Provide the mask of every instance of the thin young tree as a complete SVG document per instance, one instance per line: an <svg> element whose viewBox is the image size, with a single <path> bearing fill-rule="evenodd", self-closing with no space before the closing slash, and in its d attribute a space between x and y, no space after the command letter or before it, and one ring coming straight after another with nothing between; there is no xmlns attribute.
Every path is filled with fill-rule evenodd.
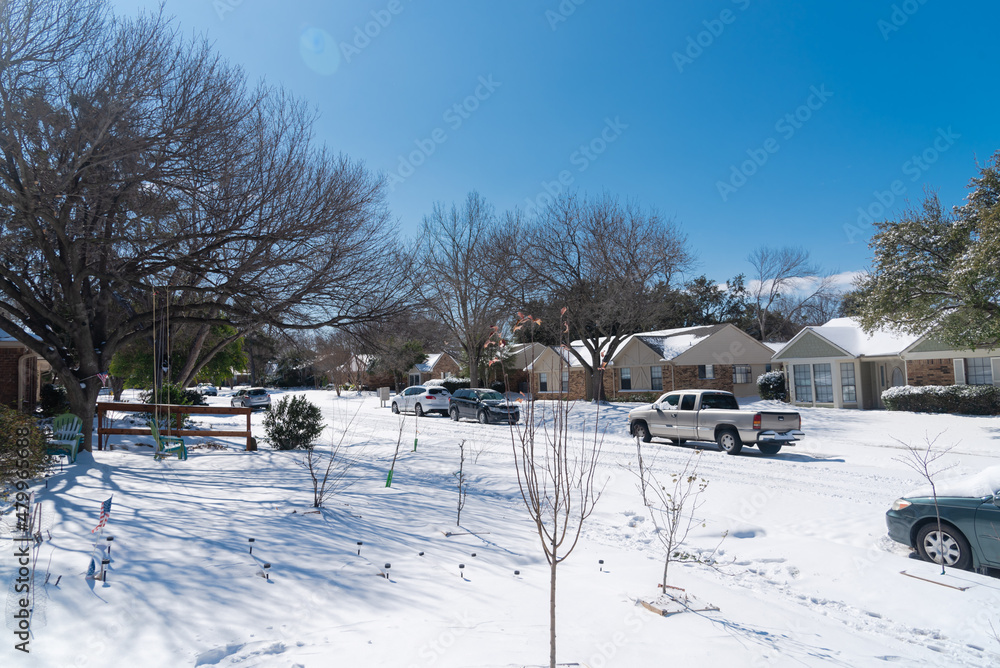
<svg viewBox="0 0 1000 668"><path fill-rule="evenodd" d="M360 406L341 430L339 438L332 440L329 449L322 451L314 446L307 449L305 465L310 475L313 495L313 507L320 508L331 498L344 491L356 482L349 477L350 472L358 463L358 455L348 456L345 442L360 411Z"/></svg>
<svg viewBox="0 0 1000 668"><path fill-rule="evenodd" d="M454 474L456 478L458 495L457 500L457 508L456 525L461 526L461 514L466 502L468 490L467 487L467 480L464 472L465 452L465 447L466 441L463 439L459 444L459 457L460 463L459 470Z"/></svg>
<svg viewBox="0 0 1000 668"><path fill-rule="evenodd" d="M759 247L751 252L747 259L753 269L749 286L749 297L758 335L762 341L769 341L779 332L785 323L794 323L803 312L829 298L833 293L832 278L828 275L823 275L820 269L811 263L808 251L802 248L790 247L775 248Z"/></svg>
<svg viewBox="0 0 1000 668"><path fill-rule="evenodd" d="M600 409L595 414L595 423L590 434L584 433L578 440L571 435L569 420L573 405L569 402L559 402L549 411L538 402L531 402L527 406L523 427L511 425L512 445L520 493L536 531L549 568L550 668L556 667L556 599L558 567L573 551L579 540L584 523L593 511L603 488L599 488L595 479L603 440L598 424ZM537 321L528 316L520 318L515 329Z"/></svg>
<svg viewBox="0 0 1000 668"><path fill-rule="evenodd" d="M949 539L944 529L939 506L935 479L941 474L955 467L955 463L945 465L939 461L954 448L954 444L942 449L937 448L937 442L941 434L931 438L925 434L924 447L894 439L906 449L906 455L895 459L913 470L926 480L930 487L936 515L936 532L928 534L921 550L935 562L941 564L941 575L945 574L946 561L953 548L946 543Z"/></svg>

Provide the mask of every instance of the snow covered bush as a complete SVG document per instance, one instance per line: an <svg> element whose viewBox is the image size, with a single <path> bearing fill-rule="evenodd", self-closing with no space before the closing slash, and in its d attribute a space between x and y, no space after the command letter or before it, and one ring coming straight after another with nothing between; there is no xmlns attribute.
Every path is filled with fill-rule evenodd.
<svg viewBox="0 0 1000 668"><path fill-rule="evenodd" d="M758 392L761 399L772 400L784 400L786 396L785 379L784 374L780 371L770 371L758 376L757 381Z"/></svg>
<svg viewBox="0 0 1000 668"><path fill-rule="evenodd" d="M44 470L46 457L45 452L46 437L37 426L34 419L27 415L0 405L0 491L9 484L13 484L23 472L32 477ZM18 439L27 439L24 448Z"/></svg>
<svg viewBox="0 0 1000 668"><path fill-rule="evenodd" d="M907 386L890 387L882 393L882 399L888 410L936 413L946 413L972 415L1000 415L1000 388L990 385L915 386Z"/></svg>
<svg viewBox="0 0 1000 668"><path fill-rule="evenodd" d="M282 399L269 410L263 422L267 436L273 448L280 450L289 450L301 448L311 449L314 442L322 433L324 426L320 409L302 396L293 396Z"/></svg>

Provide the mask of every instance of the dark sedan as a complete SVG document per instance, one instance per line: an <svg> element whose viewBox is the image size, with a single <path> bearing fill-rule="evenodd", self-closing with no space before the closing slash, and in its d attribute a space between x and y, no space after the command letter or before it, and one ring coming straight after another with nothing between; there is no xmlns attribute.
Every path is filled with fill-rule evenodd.
<svg viewBox="0 0 1000 668"><path fill-rule="evenodd" d="M913 496L897 499L886 515L889 536L894 540L914 548L922 559L960 569L1000 568L1000 487L985 487L981 485L968 485L967 491L946 489L937 498L942 523L939 529L933 496Z"/></svg>
<svg viewBox="0 0 1000 668"><path fill-rule="evenodd" d="M457 389L451 397L449 411L451 418L456 421L463 417L475 419L484 424L496 422L515 424L520 420L519 410L517 406L507 401L501 393L490 389Z"/></svg>

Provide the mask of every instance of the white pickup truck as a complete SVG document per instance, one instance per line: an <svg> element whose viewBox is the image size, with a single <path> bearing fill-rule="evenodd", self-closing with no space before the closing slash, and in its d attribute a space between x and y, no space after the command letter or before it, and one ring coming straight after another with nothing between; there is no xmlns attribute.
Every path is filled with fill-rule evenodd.
<svg viewBox="0 0 1000 668"><path fill-rule="evenodd" d="M744 445L756 445L761 452L768 455L777 454L783 445L790 445L803 435L799 413L791 411L745 411L740 409L734 395L728 392L713 390L681 390L665 393L655 403L635 408L628 413L630 433L648 443L653 437L666 438L679 445L687 441L714 441L728 454L737 455Z"/></svg>

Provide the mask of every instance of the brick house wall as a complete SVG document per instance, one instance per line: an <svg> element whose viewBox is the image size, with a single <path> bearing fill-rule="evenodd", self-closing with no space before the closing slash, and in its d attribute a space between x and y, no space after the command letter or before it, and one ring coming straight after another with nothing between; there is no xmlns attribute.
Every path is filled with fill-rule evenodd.
<svg viewBox="0 0 1000 668"><path fill-rule="evenodd" d="M951 385L955 384L954 367L953 359L928 359L926 360L907 360L906 364L907 378L907 384L913 386L940 385Z"/></svg>
<svg viewBox="0 0 1000 668"><path fill-rule="evenodd" d="M550 399L583 400L586 395L586 386L589 381L586 370L570 368L569 373L569 393L560 392L561 378L555 377L553 373L548 374L547 384L548 392L539 391L540 381L540 372L531 373L531 384L530 388L532 396L538 399Z"/></svg>
<svg viewBox="0 0 1000 668"><path fill-rule="evenodd" d="M711 389L732 392L733 388L732 376L733 370L732 365L713 364L715 379L698 379L698 365L674 366L673 373L673 389ZM670 370L667 366L664 370L664 382L665 386L669 384Z"/></svg>
<svg viewBox="0 0 1000 668"><path fill-rule="evenodd" d="M444 354L439 359L428 379L432 378L437 379L442 379L450 375L459 378L461 369L459 365L450 355Z"/></svg>

